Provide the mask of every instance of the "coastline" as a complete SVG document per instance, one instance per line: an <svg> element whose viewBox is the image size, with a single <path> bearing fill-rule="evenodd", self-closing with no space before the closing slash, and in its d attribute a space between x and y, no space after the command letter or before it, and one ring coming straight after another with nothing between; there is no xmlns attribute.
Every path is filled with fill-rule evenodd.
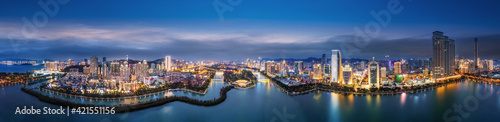
<svg viewBox="0 0 500 122"><path fill-rule="evenodd" d="M47 96L27 88L25 84L21 89L22 91L36 97L40 100L52 104L65 106L76 107L115 107L117 113L131 112L149 108L159 106L173 102L177 102L175 101L201 106L212 106L217 105L225 101L227 97L227 93L232 89L247 89L255 87L255 83L254 85L243 88L239 88L232 85L226 86L221 89L219 98L211 100L204 100L192 99L188 97L184 96L176 96L160 98L155 99L144 102L126 105L121 104L112 106L98 105L83 104L71 102L56 98ZM421 92L434 89L445 86L449 84L466 81L466 77L462 76L462 77L450 80L442 81L443 82L433 84L424 88L420 88L408 90L393 92L375 92L365 93L345 91L340 90L336 89L330 89L318 87L316 83L313 88L298 92L291 92L282 87L276 83L273 83L280 89L289 95L293 96L298 95L308 94L315 91L332 92L340 94L348 95L350 94L363 96L388 95L400 95L404 93L410 93ZM152 95L153 93L140 96L129 97L132 98L143 97L148 95ZM112 98L89 98L92 99L114 99ZM271 79L271 82L276 82L275 79ZM181 89L168 89L171 90L183 90ZM153 94L161 93L157 92ZM478 82L483 82L482 80ZM164 90L160 92L165 92ZM124 99L123 97L119 99ZM263 75L267 77L267 75Z"/></svg>

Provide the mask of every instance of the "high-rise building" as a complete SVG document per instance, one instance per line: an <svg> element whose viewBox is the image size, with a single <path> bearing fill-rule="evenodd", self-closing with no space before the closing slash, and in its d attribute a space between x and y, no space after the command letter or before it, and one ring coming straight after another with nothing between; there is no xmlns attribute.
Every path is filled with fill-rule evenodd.
<svg viewBox="0 0 500 122"><path fill-rule="evenodd" d="M120 74L120 63L118 62L111 62L110 68L110 72L112 74L110 75L117 76Z"/></svg>
<svg viewBox="0 0 500 122"><path fill-rule="evenodd" d="M368 82L370 86L370 87L375 88L379 88L380 84L379 80L380 81L379 77L380 79L379 72L379 63L374 60L373 59L370 63L369 61L368 70L369 70L368 77Z"/></svg>
<svg viewBox="0 0 500 122"><path fill-rule="evenodd" d="M353 84L352 79L352 67L349 66L351 65L345 65L343 68L343 74L342 72L343 76L343 84Z"/></svg>
<svg viewBox="0 0 500 122"><path fill-rule="evenodd" d="M93 76L97 76L98 74L98 57L96 56L92 56L90 59L90 74Z"/></svg>
<svg viewBox="0 0 500 122"><path fill-rule="evenodd" d="M166 56L165 59L164 64L165 62L165 69L167 72L171 71L172 67L171 58L171 56Z"/></svg>
<svg viewBox="0 0 500 122"><path fill-rule="evenodd" d="M381 78L385 78L387 75L387 71L386 67L381 67L380 70L380 76Z"/></svg>
<svg viewBox="0 0 500 122"><path fill-rule="evenodd" d="M276 63L271 61L267 61L265 64L265 70L268 75L274 74L275 70L275 67Z"/></svg>
<svg viewBox="0 0 500 122"><path fill-rule="evenodd" d="M432 59L433 59L432 65L432 69L435 78L439 78L443 76L443 74L442 72L444 69L443 65L444 61L444 37L443 32L438 31L434 31L436 32L433 32L433 38L432 36L433 42L433 55Z"/></svg>
<svg viewBox="0 0 500 122"><path fill-rule="evenodd" d="M313 67L313 78L316 79L322 79L322 68L323 70L322 65L321 63L316 63L318 64L314 64Z"/></svg>
<svg viewBox="0 0 500 122"><path fill-rule="evenodd" d="M479 66L478 68L479 63L478 59L479 61L478 54L478 38L475 38L474 43L474 60L473 58L474 62L474 67L477 72L479 68Z"/></svg>
<svg viewBox="0 0 500 122"><path fill-rule="evenodd" d="M450 67L448 74L448 75L452 75L455 74L455 70L457 69L456 64L456 58L455 58L456 56L455 51L456 53L455 44L455 39L449 39L449 54L450 52L448 59L449 57L449 66L450 64L449 69Z"/></svg>
<svg viewBox="0 0 500 122"><path fill-rule="evenodd" d="M302 74L303 66L303 61L294 61L294 65L295 73L298 74Z"/></svg>
<svg viewBox="0 0 500 122"><path fill-rule="evenodd" d="M127 82L130 81L130 76L131 72L129 71L131 71L127 61L125 61L120 67L120 77L122 80Z"/></svg>
<svg viewBox="0 0 500 122"><path fill-rule="evenodd" d="M488 60L488 70L492 71L493 69L494 71L494 61L492 60Z"/></svg>
<svg viewBox="0 0 500 122"><path fill-rule="evenodd" d="M332 50L330 66L331 68L330 67L331 74L330 72L331 77L330 82L339 83L343 82L342 81L342 63L341 65L342 61L341 54L340 50Z"/></svg>
<svg viewBox="0 0 500 122"><path fill-rule="evenodd" d="M323 54L322 56L321 63L321 67L322 73L326 73L326 67L325 69L327 61L326 54Z"/></svg>
<svg viewBox="0 0 500 122"><path fill-rule="evenodd" d="M395 62L394 65L394 74L402 74L401 62Z"/></svg>
<svg viewBox="0 0 500 122"><path fill-rule="evenodd" d="M450 75L453 75L455 70L455 60L455 40L451 39L447 36L443 36L443 32L439 31L435 31L434 30L432 39L433 41L433 50L432 65L431 67L433 74L434 79L439 78Z"/></svg>

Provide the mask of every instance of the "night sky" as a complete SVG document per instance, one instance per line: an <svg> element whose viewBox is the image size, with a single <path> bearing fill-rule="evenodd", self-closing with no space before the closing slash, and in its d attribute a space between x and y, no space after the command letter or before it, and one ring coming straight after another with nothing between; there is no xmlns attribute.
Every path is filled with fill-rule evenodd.
<svg viewBox="0 0 500 122"><path fill-rule="evenodd" d="M195 60L239 60L249 58L296 58L319 57L324 53L329 54L331 49L341 49L344 58L368 58L375 57L381 59L387 54L392 58L430 58L432 50L432 32L439 30L457 41L457 53L460 57L473 58L473 38L479 38L480 59L500 59L500 24L500 1L496 0L342 0L239 0L167 0L150 0L146 1L130 0L41 0L52 2L59 1L56 12L47 12L34 0L0 0L0 59L16 58L65 60L70 59L81 60L95 55L101 57L106 56L108 60L123 59L127 55L133 59L155 60L171 54L174 59ZM366 25L378 25L368 29L379 31L369 33L368 39L360 39L356 27L365 32ZM378 17L372 16L371 11L382 16ZM228 10L219 15L217 10ZM22 20L26 20L34 26L29 26ZM36 32L31 31L31 27L36 28ZM49 10L54 10L54 6L50 6ZM385 15L390 15L390 22ZM377 18L381 19L383 23L379 22Z"/></svg>

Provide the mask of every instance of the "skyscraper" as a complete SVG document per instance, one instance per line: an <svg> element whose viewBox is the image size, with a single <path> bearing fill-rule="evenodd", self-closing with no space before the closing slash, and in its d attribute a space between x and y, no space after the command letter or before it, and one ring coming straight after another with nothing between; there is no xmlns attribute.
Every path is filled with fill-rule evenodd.
<svg viewBox="0 0 500 122"><path fill-rule="evenodd" d="M456 56L455 51L456 51L455 48L455 40L453 39L449 39L449 57L447 58L451 59L449 61L449 66L450 64L449 69L450 67L448 74L448 75L452 75L455 74L455 71L457 67L456 66L456 61L455 56L456 58L455 54Z"/></svg>
<svg viewBox="0 0 500 122"><path fill-rule="evenodd" d="M478 38L475 38L474 43L474 65L473 63L476 72L477 70L478 72L479 67L478 66L479 62L478 61Z"/></svg>
<svg viewBox="0 0 500 122"><path fill-rule="evenodd" d="M331 59L330 72L331 70L330 76L331 74L331 78L330 82L341 83L342 79L342 71L341 58L341 54L340 50L332 50Z"/></svg>
<svg viewBox="0 0 500 122"><path fill-rule="evenodd" d="M171 60L171 56L166 56L165 59L165 63L164 61L165 65L165 69L167 72L171 71L171 65L172 67Z"/></svg>
<svg viewBox="0 0 500 122"><path fill-rule="evenodd" d="M375 88L379 88L380 84L379 79L380 78L379 73L379 63L377 62L373 59L370 63L369 61L368 70L369 68L368 78L368 82L370 86L370 87Z"/></svg>
<svg viewBox="0 0 500 122"><path fill-rule="evenodd" d="M313 78L316 79L322 79L322 68L323 70L322 65L321 63L316 63L318 64L314 64L313 67Z"/></svg>
<svg viewBox="0 0 500 122"><path fill-rule="evenodd" d="M302 74L303 65L303 61L294 61L294 65L295 73L298 74Z"/></svg>
<svg viewBox="0 0 500 122"><path fill-rule="evenodd" d="M402 74L401 63L402 62L395 62L394 65L394 74Z"/></svg>
<svg viewBox="0 0 500 122"><path fill-rule="evenodd" d="M97 76L98 72L98 57L96 56L92 56L90 59L90 74L93 76Z"/></svg>
<svg viewBox="0 0 500 122"><path fill-rule="evenodd" d="M323 54L322 56L321 63L321 67L322 73L326 73L326 67L325 69L327 61L326 54Z"/></svg>
<svg viewBox="0 0 500 122"><path fill-rule="evenodd" d="M386 67L381 67L380 70L380 76L381 78L385 78L387 75L386 71L387 73L387 71Z"/></svg>
<svg viewBox="0 0 500 122"><path fill-rule="evenodd" d="M433 38L433 50L432 65L431 67L433 74L434 79L439 78L450 75L453 75L456 67L455 66L455 40L443 35L443 32L439 31L435 31L434 30L432 40Z"/></svg>

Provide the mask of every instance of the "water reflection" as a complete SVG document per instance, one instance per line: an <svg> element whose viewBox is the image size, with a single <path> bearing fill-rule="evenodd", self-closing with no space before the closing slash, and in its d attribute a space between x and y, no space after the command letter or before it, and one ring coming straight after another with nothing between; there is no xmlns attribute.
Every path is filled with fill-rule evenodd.
<svg viewBox="0 0 500 122"><path fill-rule="evenodd" d="M400 97L400 105L403 106L404 106L405 103L407 98L407 94L406 93L402 93Z"/></svg>
<svg viewBox="0 0 500 122"><path fill-rule="evenodd" d="M339 106L340 101L339 100L339 96L341 95L334 93L327 93L330 94L331 101L330 104L331 108L330 106L330 112L329 121L332 121L337 122L341 121L340 114L341 114L340 111L341 108Z"/></svg>

